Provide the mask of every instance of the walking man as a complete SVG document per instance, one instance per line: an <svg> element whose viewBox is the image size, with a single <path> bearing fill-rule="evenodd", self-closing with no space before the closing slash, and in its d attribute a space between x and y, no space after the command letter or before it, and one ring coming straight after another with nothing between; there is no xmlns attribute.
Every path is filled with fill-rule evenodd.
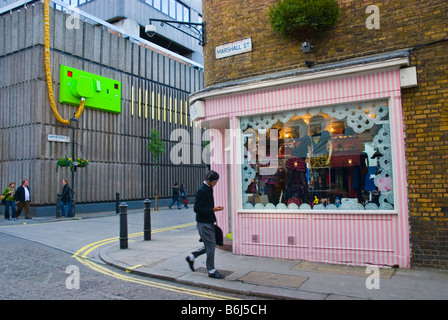
<svg viewBox="0 0 448 320"><path fill-rule="evenodd" d="M29 210L30 208L30 190L28 186L28 181L23 179L22 184L22 185L17 188L15 195L15 199L19 202L17 208L17 214L16 212L17 217L19 217L23 208L25 208L25 219L33 219L29 216L30 214Z"/></svg>
<svg viewBox="0 0 448 320"><path fill-rule="evenodd" d="M219 180L219 174L214 171L210 171L207 175L204 182L197 191L194 206L194 210L196 214L197 228L204 245L201 249L196 250L186 257L186 260L191 270L194 271L194 260L199 256L205 253L207 257L206 260L206 265L209 277L217 279L221 279L225 278L215 268L214 262L216 242L215 237L215 229L214 225L216 222L215 212L223 211L223 207L219 206L215 207L213 195L213 188Z"/></svg>
<svg viewBox="0 0 448 320"><path fill-rule="evenodd" d="M72 217L71 201L72 197L72 191L69 185L67 180L63 179L62 182L63 183L63 187L61 197L61 213L62 217L66 217L65 205L68 208L67 217Z"/></svg>

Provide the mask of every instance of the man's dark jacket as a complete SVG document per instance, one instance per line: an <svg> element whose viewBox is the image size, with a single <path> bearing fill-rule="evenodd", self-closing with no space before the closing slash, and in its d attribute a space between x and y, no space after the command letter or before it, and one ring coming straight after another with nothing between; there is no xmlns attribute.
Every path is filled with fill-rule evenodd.
<svg viewBox="0 0 448 320"><path fill-rule="evenodd" d="M15 196L15 200L21 202L25 202L25 191L23 186L19 186L16 191ZM30 191L29 187L27 187L29 192L31 192ZM31 199L31 195L30 193L30 197Z"/></svg>
<svg viewBox="0 0 448 320"><path fill-rule="evenodd" d="M215 214L213 210L215 206L214 207L213 189L209 186L203 183L197 191L195 199L194 207L194 211L196 214L196 221L200 223L210 223L212 224L216 222Z"/></svg>
<svg viewBox="0 0 448 320"><path fill-rule="evenodd" d="M64 185L61 196L61 201L65 202L66 203L71 201L71 189L67 183L66 185Z"/></svg>

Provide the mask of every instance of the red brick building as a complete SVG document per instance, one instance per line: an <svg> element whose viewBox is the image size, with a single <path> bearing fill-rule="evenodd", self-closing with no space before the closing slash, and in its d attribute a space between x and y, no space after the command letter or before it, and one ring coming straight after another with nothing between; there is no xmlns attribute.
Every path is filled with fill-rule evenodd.
<svg viewBox="0 0 448 320"><path fill-rule="evenodd" d="M340 14L335 26L312 40L313 49L308 53L302 52L301 47L305 39L291 37L282 38L271 28L268 13L277 0L203 0L203 17L207 24L207 43L204 49L205 73L205 88L189 97L198 121L223 133L227 129L256 130L253 137L242 135L232 148L216 148L216 156L235 162L217 161L211 166L227 176L216 191L218 200L229 202L228 208L219 219L225 231L233 233L233 253L354 264L376 264L448 268L448 258L448 3L444 0L421 1L415 0L384 1L376 3L368 1L338 0ZM309 136L317 142L313 129L319 125L330 133L331 149L331 167L307 165L305 188L287 165L296 140ZM273 175L263 174L262 169L265 164L259 156L240 165L232 165L249 153L250 138L255 138L257 145L264 134L273 139L273 129L277 130L274 140L278 139L275 185L271 184ZM360 181L358 173L365 170L357 157L365 153L368 157L365 173ZM315 155L311 150L303 158Z"/></svg>

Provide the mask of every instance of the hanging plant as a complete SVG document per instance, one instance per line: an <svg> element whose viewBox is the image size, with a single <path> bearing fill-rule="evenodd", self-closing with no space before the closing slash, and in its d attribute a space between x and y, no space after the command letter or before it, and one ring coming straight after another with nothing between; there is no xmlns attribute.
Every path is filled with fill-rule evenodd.
<svg viewBox="0 0 448 320"><path fill-rule="evenodd" d="M82 157L78 157L80 158L77 158L77 167L79 167L84 168L88 166L89 162L86 158Z"/></svg>
<svg viewBox="0 0 448 320"><path fill-rule="evenodd" d="M70 167L71 171L75 169L75 167L84 168L88 166L89 164L89 160L84 157L78 157L75 162L74 160L66 155L57 160L56 165L56 172L58 172L59 168L64 167Z"/></svg>
<svg viewBox="0 0 448 320"><path fill-rule="evenodd" d="M296 37L300 37L304 40L313 37L334 26L338 19L340 12L337 0L283 0L271 8L269 12L269 17L272 28L284 38L291 36Z"/></svg>
<svg viewBox="0 0 448 320"><path fill-rule="evenodd" d="M73 162L71 158L69 158L66 156L64 156L57 160L56 167L56 172L58 172L59 168L62 167L71 167L73 166Z"/></svg>

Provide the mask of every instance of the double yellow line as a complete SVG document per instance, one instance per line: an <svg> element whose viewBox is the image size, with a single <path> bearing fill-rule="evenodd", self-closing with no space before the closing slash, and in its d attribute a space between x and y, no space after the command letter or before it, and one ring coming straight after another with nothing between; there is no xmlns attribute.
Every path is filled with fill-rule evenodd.
<svg viewBox="0 0 448 320"><path fill-rule="evenodd" d="M87 257L92 251L102 246L119 240L119 237L115 237L106 239L89 244L78 250L73 256L78 261L89 268L102 274L108 276L127 282L143 285L150 287L184 294L196 296L209 299L224 300L238 300L238 299L226 296L215 294L211 292L206 292L173 286L173 285L164 284L144 279L140 279L128 276L111 270L97 263L90 261ZM186 224L164 228L152 230L152 233L156 233L173 230L195 225L195 222ZM135 238L143 235L143 232L128 235L128 238ZM140 265L129 268L129 269L125 271L129 272L134 269L140 267Z"/></svg>

